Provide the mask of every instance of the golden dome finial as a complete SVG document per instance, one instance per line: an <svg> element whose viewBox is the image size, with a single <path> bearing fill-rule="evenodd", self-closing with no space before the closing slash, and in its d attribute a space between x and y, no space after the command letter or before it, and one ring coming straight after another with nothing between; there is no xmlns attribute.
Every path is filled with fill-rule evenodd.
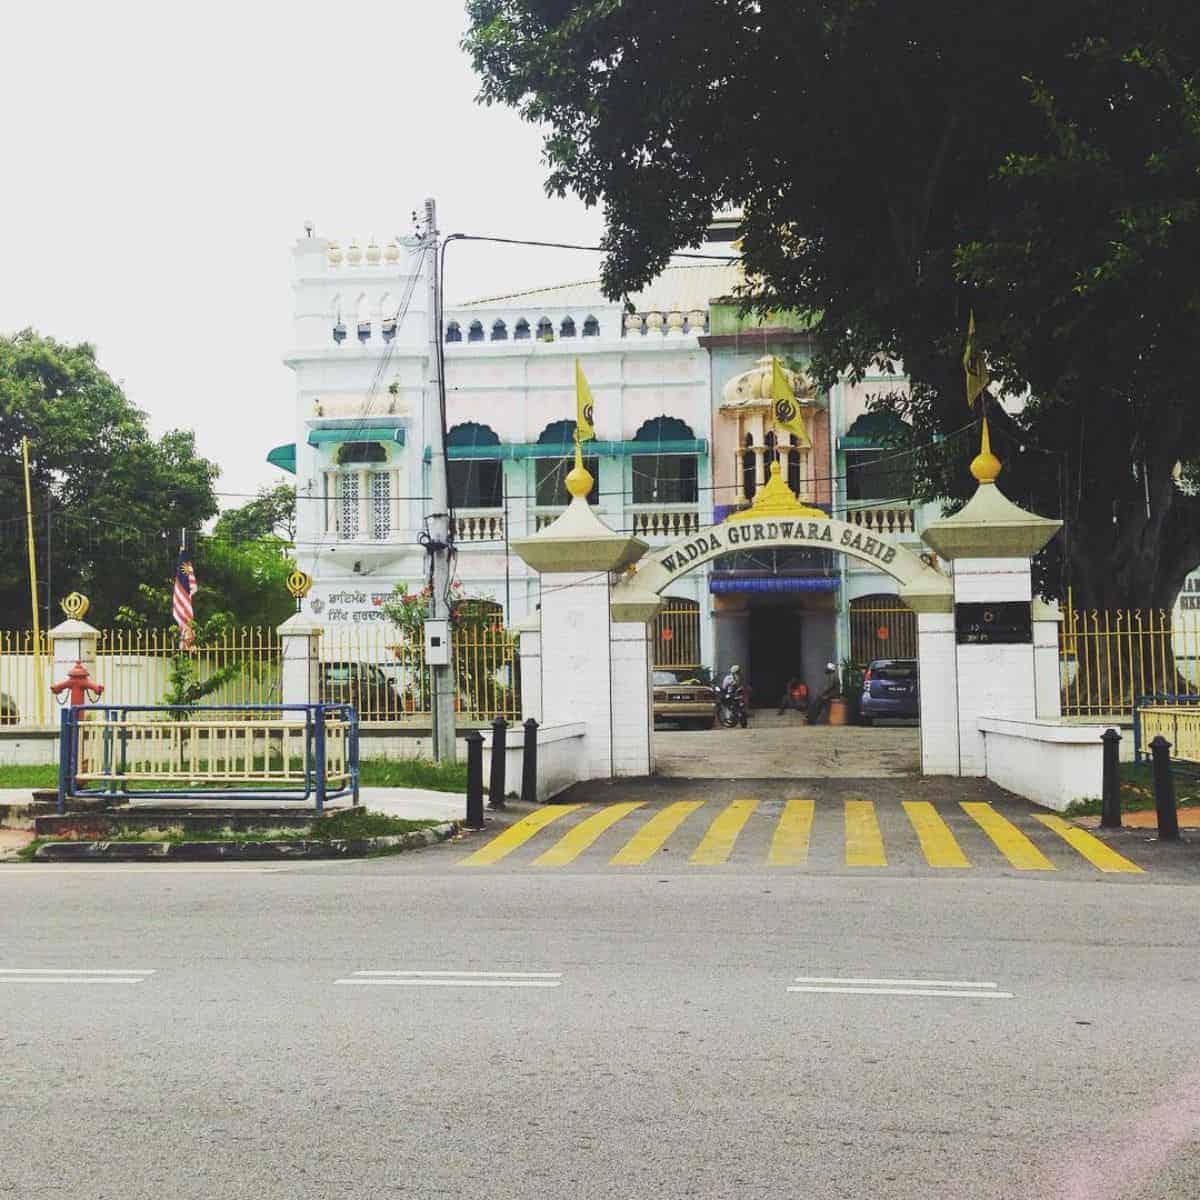
<svg viewBox="0 0 1200 1200"><path fill-rule="evenodd" d="M567 490L574 499L586 499L594 485L593 476L584 468L580 442L576 439L575 448L575 464L572 470L566 476L565 483Z"/></svg>
<svg viewBox="0 0 1200 1200"><path fill-rule="evenodd" d="M970 471L979 484L994 484L1002 469L1002 465L991 451L989 431L986 415L982 423L982 436L980 453L975 457L970 465Z"/></svg>

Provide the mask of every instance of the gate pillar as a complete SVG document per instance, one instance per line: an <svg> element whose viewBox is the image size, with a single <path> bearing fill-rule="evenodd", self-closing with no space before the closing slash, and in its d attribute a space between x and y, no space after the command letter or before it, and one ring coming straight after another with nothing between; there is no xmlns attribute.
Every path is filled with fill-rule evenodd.
<svg viewBox="0 0 1200 1200"><path fill-rule="evenodd" d="M1032 559L1060 529L1062 522L1027 512L1009 500L995 484L1002 465L991 453L985 420L980 454L972 461L971 470L979 485L974 496L958 513L931 523L922 535L924 541L951 565L954 611L946 628L930 629L930 663L938 680L945 680L940 668L948 647L953 654L953 694L957 712L957 769L948 773L980 777L986 770L983 735L978 726L981 716L1001 716L1017 720L1033 720L1052 712L1058 700L1043 694L1048 688L1050 628L1056 627L1053 616L1034 601L1031 577ZM923 751L927 713L926 648L923 637L920 649ZM947 703L930 694L929 703Z"/></svg>
<svg viewBox="0 0 1200 1200"><path fill-rule="evenodd" d="M538 678L532 693L540 699L540 721L547 725L577 723L585 726L585 760L578 771L581 779L649 773L650 658L645 622L626 620L628 614L611 611L612 582L646 552L646 542L611 530L593 514L586 498L593 487L593 478L584 468L577 448L576 465L565 480L572 499L565 512L543 531L511 542L513 551L538 572L540 589L538 655L531 665ZM522 687L528 687L526 660L522 658ZM640 735L632 729L640 721Z"/></svg>
<svg viewBox="0 0 1200 1200"><path fill-rule="evenodd" d="M323 630L321 625L303 613L295 613L276 629L281 641L281 704L314 704L320 702L320 640Z"/></svg>

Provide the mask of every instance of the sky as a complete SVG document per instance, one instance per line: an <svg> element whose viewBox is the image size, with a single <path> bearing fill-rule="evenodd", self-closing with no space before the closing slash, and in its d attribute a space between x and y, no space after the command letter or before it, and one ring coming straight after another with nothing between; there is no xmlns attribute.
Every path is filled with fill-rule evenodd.
<svg viewBox="0 0 1200 1200"><path fill-rule="evenodd" d="M540 133L510 110L477 105L478 80L459 44L466 23L462 0L357 0L352 4L213 2L202 5L62 0L6 7L0 109L6 116L0 183L0 333L29 327L64 341L93 343L102 366L150 418L151 429L195 428L200 452L219 463L222 508L285 476L264 462L269 448L292 437L293 375L281 362L291 340L290 248L309 220L319 234L343 242L407 233L426 196L436 197L441 231L596 243L602 218L577 200L545 197ZM598 276L597 254L475 245L456 248L444 288L449 301Z"/></svg>

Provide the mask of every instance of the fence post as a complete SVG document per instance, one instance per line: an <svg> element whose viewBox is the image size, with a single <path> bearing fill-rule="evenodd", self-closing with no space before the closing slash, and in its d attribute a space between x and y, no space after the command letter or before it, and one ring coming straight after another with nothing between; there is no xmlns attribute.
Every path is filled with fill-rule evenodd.
<svg viewBox="0 0 1200 1200"><path fill-rule="evenodd" d="M72 734L71 709L69 705L62 709L60 720L60 735L57 810L59 815L65 814L66 795L71 783L71 750Z"/></svg>
<svg viewBox="0 0 1200 1200"><path fill-rule="evenodd" d="M313 706L309 711L314 720L315 796L316 812L323 812L326 793L326 749L325 706L319 704Z"/></svg>
<svg viewBox="0 0 1200 1200"><path fill-rule="evenodd" d="M477 830L484 828L483 805L482 736L478 730L470 730L465 735L467 746L467 768L466 827Z"/></svg>
<svg viewBox="0 0 1200 1200"><path fill-rule="evenodd" d="M1122 736L1115 728L1108 728L1101 736L1103 747L1103 775L1101 828L1121 828L1119 745Z"/></svg>
<svg viewBox="0 0 1200 1200"><path fill-rule="evenodd" d="M1153 759L1153 778L1159 840L1173 841L1180 839L1174 787L1170 761L1171 744L1160 734L1151 741L1150 746Z"/></svg>
<svg viewBox="0 0 1200 1200"><path fill-rule="evenodd" d="M501 716L492 721L493 735L492 737L488 808L501 810L505 809L506 779L506 739L507 723Z"/></svg>
<svg viewBox="0 0 1200 1200"><path fill-rule="evenodd" d="M524 736L522 762L522 800L526 803L536 803L538 799L537 783L538 779L538 722L532 717L524 722Z"/></svg>

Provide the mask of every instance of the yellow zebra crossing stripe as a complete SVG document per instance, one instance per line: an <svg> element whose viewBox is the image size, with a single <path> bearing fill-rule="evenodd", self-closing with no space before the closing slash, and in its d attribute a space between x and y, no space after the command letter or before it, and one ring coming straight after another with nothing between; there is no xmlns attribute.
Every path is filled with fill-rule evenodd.
<svg viewBox="0 0 1200 1200"><path fill-rule="evenodd" d="M485 866L498 862L538 833L543 828L559 818L584 806L576 804L571 805L548 806L524 817L477 851L461 861L459 866Z"/></svg>
<svg viewBox="0 0 1200 1200"><path fill-rule="evenodd" d="M888 864L873 801L848 799L845 803L845 862L847 866L882 867Z"/></svg>
<svg viewBox="0 0 1200 1200"><path fill-rule="evenodd" d="M1119 854L1103 842L1079 827L1055 815L1034 813L1035 819L1056 833L1074 849L1101 871L1113 873L1144 873L1143 869Z"/></svg>
<svg viewBox="0 0 1200 1200"><path fill-rule="evenodd" d="M652 857L690 814L703 807L704 801L679 801L656 813L610 860L610 866L641 866Z"/></svg>
<svg viewBox="0 0 1200 1200"><path fill-rule="evenodd" d="M1023 870L1055 870L1054 866L1029 838L1014 825L994 810L989 802L963 802L959 805L980 827L1013 867Z"/></svg>
<svg viewBox="0 0 1200 1200"><path fill-rule="evenodd" d="M971 864L959 845L949 827L930 802L918 801L903 801L903 808L917 836L927 863L934 868L969 868Z"/></svg>
<svg viewBox="0 0 1200 1200"><path fill-rule="evenodd" d="M697 865L719 865L727 860L742 829L757 807L757 800L740 799L730 802L711 824L700 844L690 858L690 862Z"/></svg>
<svg viewBox="0 0 1200 1200"><path fill-rule="evenodd" d="M573 828L554 845L534 860L533 866L559 866L569 864L582 852L588 848L610 827L633 811L642 806L643 801L613 804L588 817Z"/></svg>
<svg viewBox="0 0 1200 1200"><path fill-rule="evenodd" d="M786 804L775 831L768 856L768 864L776 866L802 865L807 862L812 827L816 803L810 799L790 799Z"/></svg>

